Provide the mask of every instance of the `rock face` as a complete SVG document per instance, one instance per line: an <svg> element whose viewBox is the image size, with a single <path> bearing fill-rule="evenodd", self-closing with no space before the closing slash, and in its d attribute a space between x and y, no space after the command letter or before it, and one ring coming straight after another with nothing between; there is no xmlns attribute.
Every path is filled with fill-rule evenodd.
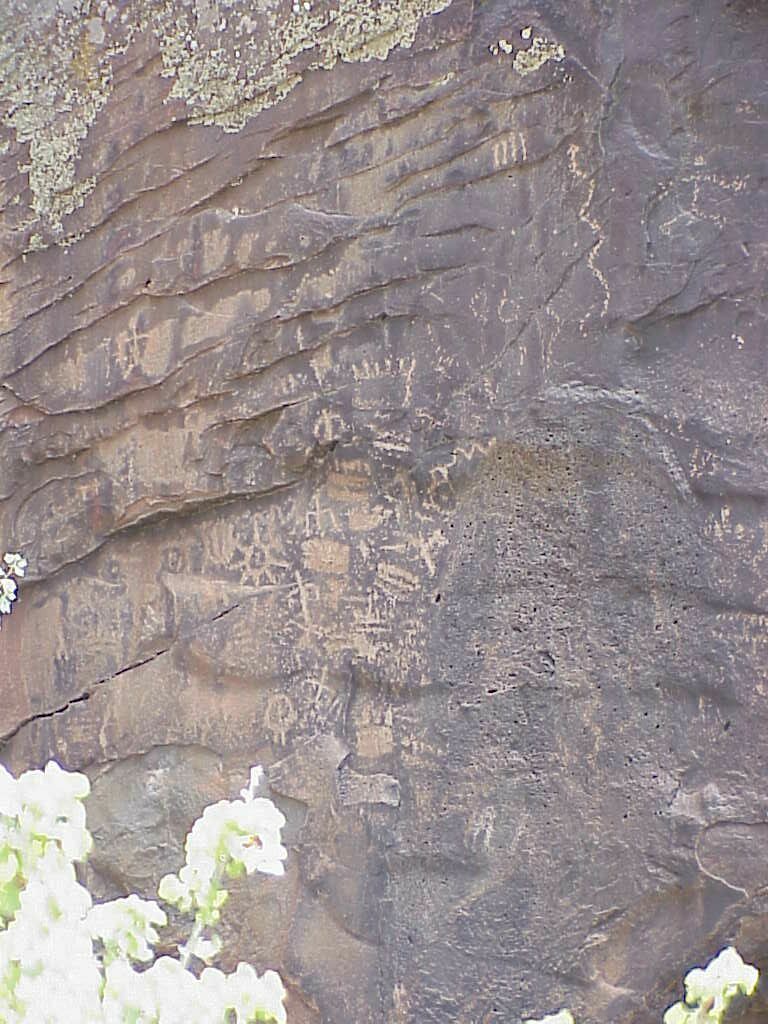
<svg viewBox="0 0 768 1024"><path fill-rule="evenodd" d="M238 793L252 763L265 764L274 797L288 817L289 877L240 887L227 919L229 956L280 969L289 987L290 1024L501 1024L569 1005L582 1021L653 1022L678 994L682 974L730 941L758 965L767 946L766 625L768 621L768 360L766 356L766 3L735 0L538 0L314 0L306 4L244 0L0 0L0 181L3 192L0 367L0 545L30 559L18 607L0 634L2 759L17 772L53 758L92 777L89 819L97 839L89 880L98 895L153 894L161 873L178 867L185 833L206 803Z"/></svg>

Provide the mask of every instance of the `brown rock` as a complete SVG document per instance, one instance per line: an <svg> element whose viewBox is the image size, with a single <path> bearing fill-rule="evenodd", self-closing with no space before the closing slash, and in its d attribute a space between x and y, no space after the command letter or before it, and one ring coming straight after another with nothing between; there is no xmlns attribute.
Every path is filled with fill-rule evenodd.
<svg viewBox="0 0 768 1024"><path fill-rule="evenodd" d="M311 5L130 0L82 6L62 0L0 0L0 258L0 546L26 554L31 572L1 636L0 726L3 760L17 772L53 757L93 778L89 814L98 842L88 873L96 893L153 892L160 873L178 865L185 831L206 803L235 794L259 761L288 820L289 876L237 888L227 920L227 956L279 968L289 984L291 1022L500 1024L570 1005L582 1021L652 1021L679 995L683 973L733 940L746 958L765 965L766 591L765 127L765 4L692 0L635 4L446 0L312 0Z"/></svg>

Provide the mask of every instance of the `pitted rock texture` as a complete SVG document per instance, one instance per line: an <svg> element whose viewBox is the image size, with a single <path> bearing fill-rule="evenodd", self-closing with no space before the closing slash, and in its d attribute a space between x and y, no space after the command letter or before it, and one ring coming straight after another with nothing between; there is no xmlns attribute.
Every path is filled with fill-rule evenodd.
<svg viewBox="0 0 768 1024"><path fill-rule="evenodd" d="M2 760L17 772L54 758L92 777L89 818L98 843L87 872L97 895L152 894L161 873L178 867L185 832L206 804L235 794L258 761L288 821L289 877L239 886L226 919L226 967L243 958L284 974L291 1024L501 1024L569 1005L583 1022L653 1022L679 994L682 974L729 942L763 968L768 950L766 627L768 620L768 360L766 356L766 4L720 0L594 0L259 4L250 0L0 1L0 256L0 543L31 562L16 611L0 632Z"/></svg>

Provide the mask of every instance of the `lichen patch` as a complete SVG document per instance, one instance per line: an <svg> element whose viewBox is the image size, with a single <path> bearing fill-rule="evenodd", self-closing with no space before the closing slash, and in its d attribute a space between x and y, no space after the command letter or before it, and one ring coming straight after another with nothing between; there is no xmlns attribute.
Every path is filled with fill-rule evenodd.
<svg viewBox="0 0 768 1024"><path fill-rule="evenodd" d="M76 166L81 144L109 96L112 88L111 61L116 51L99 46L105 35L93 26L94 19L85 22L77 4L73 10L23 22L7 19L0 33L0 107L20 143L29 143L29 182L32 213L55 229L61 228L63 218L80 206L95 184L94 177L76 180Z"/></svg>
<svg viewBox="0 0 768 1024"><path fill-rule="evenodd" d="M534 35L532 26L525 26L520 31L520 39L529 44L524 47L519 47L505 38L500 38L488 47L489 51L495 56L501 53L513 56L512 66L521 76L526 76L538 70L549 61L561 62L565 56L565 48L560 44L552 41L541 35Z"/></svg>
<svg viewBox="0 0 768 1024"><path fill-rule="evenodd" d="M526 25L521 31L521 39L530 40L530 44L526 49L517 49L513 62L513 67L520 75L525 76L536 71L550 61L561 62L565 56L565 48L560 44L549 40L545 37L540 35L533 35L531 27Z"/></svg>
<svg viewBox="0 0 768 1024"><path fill-rule="evenodd" d="M215 124L229 131L239 131L251 117L285 97L303 78L308 71L331 68L339 61L384 60L394 48L412 46L421 20L448 7L452 0L337 0L330 4L304 2L252 4L247 11L232 12L228 3L217 6L208 0L204 19L192 9L179 10L177 3L154 4L149 17L159 42L165 76L174 79L169 98L181 98L190 109L192 123Z"/></svg>
<svg viewBox="0 0 768 1024"><path fill-rule="evenodd" d="M172 80L168 100L181 99L189 110L191 123L216 125L227 131L239 131L256 113L279 102L302 81L308 71L331 68L339 61L384 60L396 47L411 47L423 18L447 8L453 0L238 0L195 0L186 4L173 0L130 0L119 6L108 0L74 0L65 4L43 4L20 28L16 20L7 17L0 29L0 111L20 142L29 144L29 183L33 218L61 237L65 218L83 204L96 183L95 177L75 177L82 144L112 92L114 57L126 51L139 33L152 32L160 53L163 76Z"/></svg>

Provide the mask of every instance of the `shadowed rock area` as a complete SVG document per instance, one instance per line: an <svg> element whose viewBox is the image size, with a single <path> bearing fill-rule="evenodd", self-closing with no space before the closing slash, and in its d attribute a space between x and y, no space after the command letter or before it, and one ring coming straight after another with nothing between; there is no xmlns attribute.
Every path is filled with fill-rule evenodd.
<svg viewBox="0 0 768 1024"><path fill-rule="evenodd" d="M505 1024L569 1005L581 1022L652 1023L681 993L681 975L731 942L760 968L768 967L768 825L766 668L768 651L767 81L768 5L756 0L540 0L269 0L0 0L0 550L22 551L31 564L18 605L0 633L1 760L17 772L54 758L91 776L88 818L96 839L88 880L95 895L154 894L161 874L179 867L186 830L209 802L236 795L253 763L265 764L273 796L287 817L288 878L238 884L224 918L225 969L242 959L281 970L291 1024Z"/></svg>

